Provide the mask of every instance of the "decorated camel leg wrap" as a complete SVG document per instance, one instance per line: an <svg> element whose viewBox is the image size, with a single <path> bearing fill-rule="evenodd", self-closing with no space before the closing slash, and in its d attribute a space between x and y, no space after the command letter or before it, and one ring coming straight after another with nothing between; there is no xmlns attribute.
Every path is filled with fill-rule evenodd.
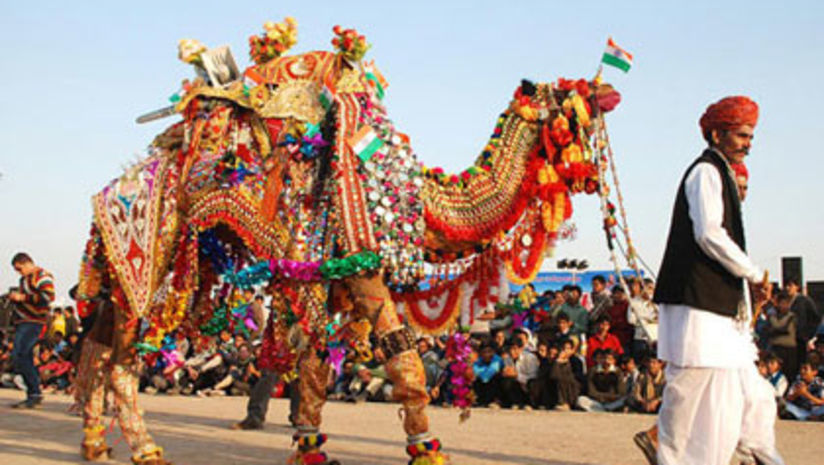
<svg viewBox="0 0 824 465"><path fill-rule="evenodd" d="M360 314L365 316L371 321L380 345L387 358L386 371L393 385L393 398L402 403L404 427L405 432L411 437L422 436L426 437L429 427L425 408L429 401L426 389L423 365L415 348L414 339L411 334L401 323L390 294L380 274L351 278L348 282L355 310Z"/></svg>
<svg viewBox="0 0 824 465"><path fill-rule="evenodd" d="M84 429L93 430L103 426L102 420L105 392L107 365L112 352L112 348L91 339L87 339L83 343L81 356L78 366L77 378L75 384L82 407Z"/></svg>
<svg viewBox="0 0 824 465"><path fill-rule="evenodd" d="M326 387L330 366L321 360L314 351L310 350L298 360L298 386L300 398L297 419L298 428L303 427L310 431L317 431L321 423L321 412L326 400Z"/></svg>
<svg viewBox="0 0 824 465"><path fill-rule="evenodd" d="M81 447L81 454L86 461L104 460L109 457L111 449L107 445L105 439L105 426L102 420L104 405L106 378L106 366L111 355L112 348L88 338L83 342L81 357L78 364L77 377L75 381L76 397L82 407L84 431L84 437Z"/></svg>
<svg viewBox="0 0 824 465"><path fill-rule="evenodd" d="M320 451L320 447L327 441L326 435L319 433L322 408L326 401L326 382L329 374L330 366L322 361L312 349L300 356L297 364L298 370L298 387L300 399L298 410L296 431L292 440L299 446L288 463L295 465L317 465L330 463L325 453Z"/></svg>
<svg viewBox="0 0 824 465"><path fill-rule="evenodd" d="M111 385L114 396L114 401L117 412L117 417L123 436L133 453L133 459L137 457L155 455L159 449L148 433L140 410L137 404L138 384L137 367L114 364L111 371Z"/></svg>

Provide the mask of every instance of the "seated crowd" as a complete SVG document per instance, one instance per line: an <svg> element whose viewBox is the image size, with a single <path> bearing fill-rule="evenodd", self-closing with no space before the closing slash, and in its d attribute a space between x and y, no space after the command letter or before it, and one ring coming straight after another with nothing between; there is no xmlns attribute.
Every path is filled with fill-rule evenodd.
<svg viewBox="0 0 824 465"><path fill-rule="evenodd" d="M657 309L650 299L655 285L649 280L630 280L628 294L620 285L606 290L606 280L597 275L586 309L578 286L569 286L528 298L512 295L509 301L489 311L490 317L472 325L470 337L475 407L655 413L660 409L665 384L665 364L655 356ZM234 334L227 328L193 342L180 333L141 363L140 388L143 392L202 396L247 395L263 372L259 365L261 329ZM798 294L781 291L758 312L755 332L762 355L758 365L765 378L773 385L782 417L804 420L824 419L824 335L797 322ZM41 341L36 345L36 360L45 392L64 391L71 393L82 333L72 307L55 309ZM329 399L353 402L392 400L392 386L385 369L385 356L377 347L369 361L357 360L354 351L347 351L336 370L331 370L328 386ZM446 354L447 337L420 336L416 345L424 366L428 392L434 405L451 405L453 399L449 363ZM24 390L23 378L11 372L11 339L4 336L0 342L0 386ZM285 375L275 387L272 397L289 396L290 379ZM817 326L815 306L804 324ZM262 310L255 308L258 329L263 326ZM258 296L253 305L263 307L263 298Z"/></svg>

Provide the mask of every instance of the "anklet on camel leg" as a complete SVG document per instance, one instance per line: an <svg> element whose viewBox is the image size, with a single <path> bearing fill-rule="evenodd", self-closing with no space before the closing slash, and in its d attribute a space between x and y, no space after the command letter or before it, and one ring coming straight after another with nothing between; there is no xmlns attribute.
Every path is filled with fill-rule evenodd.
<svg viewBox="0 0 824 465"><path fill-rule="evenodd" d="M84 460L89 461L97 461L108 460L112 455L112 448L107 445L105 438L105 428L101 425L92 427L84 428L84 439L81 446L81 454Z"/></svg>
<svg viewBox="0 0 824 465"><path fill-rule="evenodd" d="M315 429L310 430L299 427L293 438L293 443L297 444L297 450L290 459L288 463L294 465L341 465L337 460L330 460L326 454L320 450L321 446L326 443L328 437L324 434L320 433Z"/></svg>
<svg viewBox="0 0 824 465"><path fill-rule="evenodd" d="M441 443L437 438L433 438L428 434L410 436L407 440L408 444L406 450L411 458L407 465L445 465L449 463L448 457L441 452Z"/></svg>
<svg viewBox="0 0 824 465"><path fill-rule="evenodd" d="M131 460L134 465L172 465L172 463L166 460L163 453L163 448L153 445L154 446L147 447L146 450L141 451L132 456Z"/></svg>

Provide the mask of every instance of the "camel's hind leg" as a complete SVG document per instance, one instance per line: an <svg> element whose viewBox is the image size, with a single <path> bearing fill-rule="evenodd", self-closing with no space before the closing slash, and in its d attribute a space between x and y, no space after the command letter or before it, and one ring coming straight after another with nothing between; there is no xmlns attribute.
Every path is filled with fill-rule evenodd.
<svg viewBox="0 0 824 465"><path fill-rule="evenodd" d="M104 404L106 377L106 366L111 354L111 347L87 337L83 343L81 356L78 368L78 375L76 383L77 397L82 407L84 434L81 453L84 459L91 461L108 459L111 453L111 449L105 442L105 426L102 420Z"/></svg>
<svg viewBox="0 0 824 465"><path fill-rule="evenodd" d="M138 379L137 356L134 345L137 339L139 324L130 310L120 289L113 294L114 312L113 350L111 361L110 382L113 393L118 422L121 428L123 436L133 453L132 463L143 465L165 465L169 463L163 457L163 449L157 446L148 432L141 412L138 405Z"/></svg>
<svg viewBox="0 0 824 465"><path fill-rule="evenodd" d="M440 443L430 435L428 418L425 412L429 399L426 389L424 368L415 346L413 336L400 320L388 289L384 283L380 273L350 278L346 281L356 313L367 317L372 324L374 332L387 358L386 371L393 385L393 398L402 403L404 429L407 435L407 451L412 457L412 464L422 463L437 464L444 463L444 458L440 451Z"/></svg>

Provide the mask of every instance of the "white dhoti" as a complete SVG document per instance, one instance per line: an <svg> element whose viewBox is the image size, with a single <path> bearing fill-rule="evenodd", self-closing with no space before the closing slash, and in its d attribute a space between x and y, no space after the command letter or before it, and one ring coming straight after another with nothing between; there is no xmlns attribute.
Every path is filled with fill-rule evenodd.
<svg viewBox="0 0 824 465"><path fill-rule="evenodd" d="M662 465L728 465L736 450L744 457L751 456L768 465L780 465L784 463L775 447L774 427L777 409L773 390L769 382L759 374L754 363L756 350L748 331L748 322L740 322L705 311L677 305L661 305L659 357L668 362L665 375L667 382L658 419L659 435L658 461Z"/></svg>
<svg viewBox="0 0 824 465"><path fill-rule="evenodd" d="M760 376L755 366L734 369L716 368L683 368L668 364L666 371L667 385L665 389L663 404L658 418L659 434L659 463L663 465L728 465L736 449L744 455L752 455L763 463L779 465L784 463L775 447L774 428L776 413L776 403L769 382Z"/></svg>

